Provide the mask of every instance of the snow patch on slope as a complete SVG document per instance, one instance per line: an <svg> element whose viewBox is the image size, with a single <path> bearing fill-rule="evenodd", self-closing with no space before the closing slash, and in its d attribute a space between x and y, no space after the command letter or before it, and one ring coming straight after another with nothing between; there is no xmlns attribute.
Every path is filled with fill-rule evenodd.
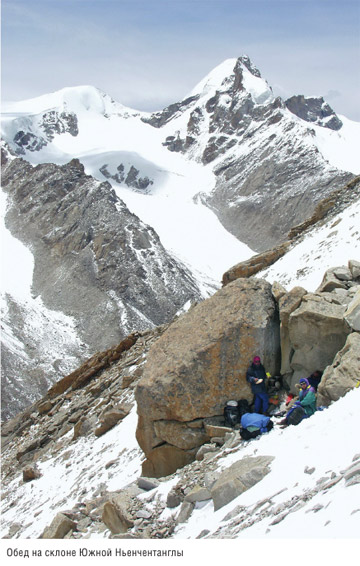
<svg viewBox="0 0 360 566"><path fill-rule="evenodd" d="M286 254L270 267L256 275L266 279L271 283L277 281L290 290L294 286L300 285L312 293L320 285L324 272L331 267L346 265L349 259L360 259L360 229L359 225L360 211L360 201L354 203L338 215L327 222L322 226L311 230L300 242L295 244Z"/></svg>
<svg viewBox="0 0 360 566"><path fill-rule="evenodd" d="M349 171L355 174L360 174L360 168L359 142L360 138L360 123L348 119L344 116L338 115L343 124L342 128L337 131L318 126L313 126L316 133L314 137L314 141L320 152L323 156L330 164L339 169L345 171Z"/></svg>
<svg viewBox="0 0 360 566"><path fill-rule="evenodd" d="M223 86L225 80L233 74L233 71L236 64L237 60L236 58L229 58L217 66L196 85L184 99L194 96L199 95L202 97L206 97L208 98L215 94L216 90L219 90L221 86Z"/></svg>

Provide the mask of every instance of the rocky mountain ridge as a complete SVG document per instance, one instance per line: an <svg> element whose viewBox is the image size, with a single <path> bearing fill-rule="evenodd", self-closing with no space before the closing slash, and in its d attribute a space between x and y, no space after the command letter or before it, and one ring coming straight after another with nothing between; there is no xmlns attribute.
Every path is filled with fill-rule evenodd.
<svg viewBox="0 0 360 566"><path fill-rule="evenodd" d="M281 242L292 227L310 217L317 203L324 198L339 185L348 182L357 171L345 171L333 166L323 154L320 140L324 130L329 132L328 140L331 144L334 140L330 133L335 131L342 135L343 124L323 98L314 98L297 95L285 101L273 95L271 88L247 56L236 59L229 59L206 76L187 98L153 114L137 113L121 106L96 89L83 90L53 94L49 104L59 103L58 109L44 109L42 114L38 103L36 120L29 115L27 119L28 128L21 129L16 114L9 113L4 122L4 137L11 151L24 153L28 159L37 163L48 160L61 163L71 155L80 159L88 172L100 179L107 178L116 189L125 184L139 191L156 191L158 182L155 171L150 171L149 163L137 161L143 150L139 141L136 155L125 157L112 142L111 121L119 127L132 125L135 136L152 137L154 145L161 144L171 152L184 154L187 159L198 161L212 170L215 176L213 189L207 194L199 190L198 198L215 213L225 228L237 238L259 252ZM94 123L98 136L104 137L102 144L108 149L99 156L91 145L86 148L81 136L84 125L80 116L82 111L88 114L88 124ZM77 128L69 130L74 139L69 142L70 152L66 148L63 132L68 130L59 125L59 117L65 112L72 112L77 121ZM20 133L22 138L32 136L48 139L46 151L18 145L15 139ZM49 132L45 129L49 114L58 116Z"/></svg>
<svg viewBox="0 0 360 566"><path fill-rule="evenodd" d="M77 159L64 166L49 164L34 166L20 159L9 159L3 151L2 188L10 197L5 221L15 236L32 250L34 261L32 292L34 297L40 296L48 309L64 313L76 322L76 332L82 347L77 343L71 348L73 369L87 355L115 344L130 331L154 327L171 318L189 301L199 300L202 295L189 271L166 252L154 231L139 220L116 195L108 183L101 183L85 175L83 167ZM8 417L29 402L29 388L24 382L21 390L17 389L18 371L15 354L4 344L2 355L2 362L7 371L2 380L3 417ZM6 322L10 328L18 329L17 339L23 342L25 350L32 359L33 338L28 335L24 341L22 316L9 295ZM47 351L43 359L36 356L36 373L42 375L38 395L43 394L62 369L53 361L53 367L48 367L52 352ZM32 372L23 359L21 373Z"/></svg>
<svg viewBox="0 0 360 566"><path fill-rule="evenodd" d="M201 92L146 119L147 123L159 128L166 126L167 133L173 121L174 134L167 136L164 145L171 151L184 153L206 165L211 163L216 177L215 187L210 195L202 195L202 201L214 211L228 231L257 251L263 251L268 247L282 242L290 229L296 224L307 219L313 213L315 205L340 184L344 184L352 178L351 174L334 169L324 159L315 143L316 132L303 123L308 122L339 131L343 124L324 100L297 96L285 101L273 96L271 89L248 57L241 57L236 60L228 60L226 68L227 73L233 65L232 73L223 78L220 69L213 84L211 78L202 82L198 88ZM302 120L294 119L294 114Z"/></svg>

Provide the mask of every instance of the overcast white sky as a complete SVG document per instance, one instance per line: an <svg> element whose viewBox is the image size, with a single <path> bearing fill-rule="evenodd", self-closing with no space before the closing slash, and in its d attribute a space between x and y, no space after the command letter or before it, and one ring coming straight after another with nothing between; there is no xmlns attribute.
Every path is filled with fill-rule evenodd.
<svg viewBox="0 0 360 566"><path fill-rule="evenodd" d="M157 110L184 97L204 76L225 59L248 54L277 94L284 98L296 94L324 96L337 112L360 122L360 0L70 0L2 0L2 100L21 100L54 91L64 87L88 84L98 87L121 103L140 110Z"/></svg>

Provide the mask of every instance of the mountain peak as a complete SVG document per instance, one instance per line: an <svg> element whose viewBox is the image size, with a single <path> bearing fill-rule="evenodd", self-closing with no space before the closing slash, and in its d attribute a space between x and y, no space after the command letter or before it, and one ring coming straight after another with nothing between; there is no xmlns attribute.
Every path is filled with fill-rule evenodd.
<svg viewBox="0 0 360 566"><path fill-rule="evenodd" d="M253 64L248 55L242 55L244 56L240 56L237 60L237 63L239 63L245 66L251 74L259 78L261 78L261 74L258 68Z"/></svg>
<svg viewBox="0 0 360 566"><path fill-rule="evenodd" d="M237 58L228 59L216 67L198 83L188 96L188 97L197 95L201 97L209 97L214 96L216 92L227 93L232 95L242 92L250 94L253 100L257 104L263 104L273 100L273 93L267 82L262 78L260 72L247 55L244 55Z"/></svg>
<svg viewBox="0 0 360 566"><path fill-rule="evenodd" d="M3 103L3 109L5 114L15 114L19 112L35 115L54 109L59 109L63 111L79 112L90 111L101 114L106 115L117 113L122 113L128 109L120 103L116 102L108 95L96 87L89 85L80 85L82 86L66 87L54 92L37 97L17 102Z"/></svg>

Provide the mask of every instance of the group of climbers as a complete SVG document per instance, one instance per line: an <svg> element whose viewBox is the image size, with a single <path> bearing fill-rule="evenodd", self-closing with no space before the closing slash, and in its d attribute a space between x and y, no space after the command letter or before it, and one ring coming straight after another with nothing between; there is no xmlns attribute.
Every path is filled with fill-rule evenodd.
<svg viewBox="0 0 360 566"><path fill-rule="evenodd" d="M259 356L255 356L246 373L246 380L250 384L254 399L253 412L246 412L241 415L240 422L241 425L240 434L244 440L248 440L257 436L265 432L269 432L273 427L273 423L268 412L269 406L269 396L267 390L267 379L271 376L266 371ZM286 402L287 404L285 418L279 423L281 427L299 424L302 420L307 418L314 414L316 410L316 391L322 376L322 371L316 370L307 378L301 378L297 385L299 392L298 397L289 396ZM279 416L285 416L283 411Z"/></svg>

